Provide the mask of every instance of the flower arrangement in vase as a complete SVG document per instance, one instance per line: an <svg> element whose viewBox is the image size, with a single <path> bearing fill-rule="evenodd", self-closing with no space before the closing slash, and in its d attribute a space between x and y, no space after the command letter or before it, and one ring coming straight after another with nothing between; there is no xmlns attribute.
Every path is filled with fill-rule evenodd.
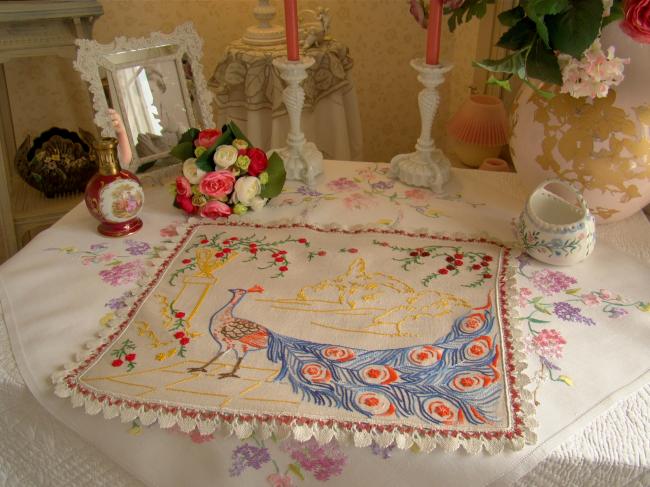
<svg viewBox="0 0 650 487"><path fill-rule="evenodd" d="M274 152L269 158L265 152L251 144L235 123L231 122L221 130L213 129L200 130L193 128L184 133L178 143L171 151L172 155L183 161L183 175L176 178L174 189L174 205L187 213L213 219L230 216L231 214L242 215L251 210L256 211L262 209L270 199L281 193L286 176L283 160Z"/></svg>

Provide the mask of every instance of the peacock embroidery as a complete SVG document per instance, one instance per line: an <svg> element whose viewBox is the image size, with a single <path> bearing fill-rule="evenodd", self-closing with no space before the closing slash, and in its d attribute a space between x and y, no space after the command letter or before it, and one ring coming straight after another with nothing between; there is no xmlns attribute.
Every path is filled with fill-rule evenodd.
<svg viewBox="0 0 650 487"><path fill-rule="evenodd" d="M268 360L281 366L275 381L287 380L295 393L318 405L341 408L370 417L416 417L428 423L447 425L492 423L497 421L495 406L502 394L499 366L500 349L494 326L495 317L491 298L488 293L486 306L475 308L455 319L450 332L434 343L382 350L370 350L313 342L281 335L260 324L234 315L235 308L249 293L264 292L260 285L247 289L231 289L232 299L210 317L209 331L217 346L217 352L211 360L199 367L189 368L188 372L207 372L207 367L226 353L233 351L237 359L230 372L220 374L219 378L238 377L237 372L248 353L265 349Z"/></svg>

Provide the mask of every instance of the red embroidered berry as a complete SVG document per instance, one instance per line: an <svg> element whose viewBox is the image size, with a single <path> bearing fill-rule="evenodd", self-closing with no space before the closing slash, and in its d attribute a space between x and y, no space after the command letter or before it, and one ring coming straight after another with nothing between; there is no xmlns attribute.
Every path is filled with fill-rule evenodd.
<svg viewBox="0 0 650 487"><path fill-rule="evenodd" d="M130 353L125 356L125 359L129 362L133 362L136 358L136 354L134 353Z"/></svg>
<svg viewBox="0 0 650 487"><path fill-rule="evenodd" d="M275 262L281 263L285 261L285 258L283 257L277 257L276 259L275 257Z"/></svg>
<svg viewBox="0 0 650 487"><path fill-rule="evenodd" d="M423 251L420 255L423 257L427 257L430 256L430 253L425 251L424 253Z"/></svg>
<svg viewBox="0 0 650 487"><path fill-rule="evenodd" d="M250 243L249 246L249 247L254 248L258 247L257 246L257 244L253 242L254 243Z"/></svg>
<svg viewBox="0 0 650 487"><path fill-rule="evenodd" d="M232 250L229 248L225 248L224 247L223 252L226 254L230 253Z"/></svg>
<svg viewBox="0 0 650 487"><path fill-rule="evenodd" d="M214 255L216 256L214 257L221 258L224 256L224 252L218 252Z"/></svg>
<svg viewBox="0 0 650 487"><path fill-rule="evenodd" d="M180 311L175 314L175 317L181 319L185 317L185 313Z"/></svg>
<svg viewBox="0 0 650 487"><path fill-rule="evenodd" d="M257 250L259 249L251 247L249 250L250 253L255 254L259 251Z"/></svg>
<svg viewBox="0 0 650 487"><path fill-rule="evenodd" d="M231 237L230 239L231 241L235 241L239 240L238 237Z"/></svg>
<svg viewBox="0 0 650 487"><path fill-rule="evenodd" d="M285 272L288 271L288 267L286 266L281 266L280 268L279 266L279 271L281 272Z"/></svg>
<svg viewBox="0 0 650 487"><path fill-rule="evenodd" d="M322 250L318 252L317 255L322 257L323 256L327 255L326 254L326 251Z"/></svg>
<svg viewBox="0 0 650 487"><path fill-rule="evenodd" d="M116 359L112 361L111 365L114 367L120 367L123 363L124 362L120 359Z"/></svg>
<svg viewBox="0 0 650 487"><path fill-rule="evenodd" d="M477 270L481 269L481 265L479 264L474 264L473 266L472 264L472 269Z"/></svg>
<svg viewBox="0 0 650 487"><path fill-rule="evenodd" d="M489 265L489 263L484 261L482 261L481 264L481 266L486 267L490 266Z"/></svg>
<svg viewBox="0 0 650 487"><path fill-rule="evenodd" d="M449 266L448 264L446 268L449 270L455 270L455 266L450 264Z"/></svg>
<svg viewBox="0 0 650 487"><path fill-rule="evenodd" d="M191 340L187 337L183 337L185 338L180 339L179 343L184 346L185 345L187 345L190 341Z"/></svg>
<svg viewBox="0 0 650 487"><path fill-rule="evenodd" d="M455 264L458 268L459 267L463 265L463 261L458 259L457 258L454 262L454 266Z"/></svg>
<svg viewBox="0 0 650 487"><path fill-rule="evenodd" d="M225 245L229 245L230 243L230 239L227 239L223 241L224 246Z"/></svg>
<svg viewBox="0 0 650 487"><path fill-rule="evenodd" d="M487 279L488 279L492 277L492 275L488 273L487 273L482 276Z"/></svg>
<svg viewBox="0 0 650 487"><path fill-rule="evenodd" d="M348 252L351 253L357 253L358 251L359 250L355 248L352 248L348 249Z"/></svg>
<svg viewBox="0 0 650 487"><path fill-rule="evenodd" d="M307 239L303 238L299 238L301 239L298 239L298 243L305 244L307 243Z"/></svg>
<svg viewBox="0 0 650 487"><path fill-rule="evenodd" d="M455 260L454 257L450 256L449 255L446 259L446 261L451 263L452 262Z"/></svg>
<svg viewBox="0 0 650 487"><path fill-rule="evenodd" d="M179 339L183 338L185 335L186 334L182 331L179 331L174 334L174 338Z"/></svg>
<svg viewBox="0 0 650 487"><path fill-rule="evenodd" d="M414 251L412 253L411 251L409 255L413 257L417 257L419 254L418 252Z"/></svg>
<svg viewBox="0 0 650 487"><path fill-rule="evenodd" d="M273 258L275 258L279 256L279 254L277 253L275 253L270 256Z"/></svg>
<svg viewBox="0 0 650 487"><path fill-rule="evenodd" d="M184 264L188 264L192 262L191 259L183 259L182 262Z"/></svg>
<svg viewBox="0 0 650 487"><path fill-rule="evenodd" d="M460 253L456 253L455 255L454 253L454 258L457 259L462 259L464 256L464 254Z"/></svg>
<svg viewBox="0 0 650 487"><path fill-rule="evenodd" d="M200 243L202 244L206 244L210 241L207 239L202 239Z"/></svg>
<svg viewBox="0 0 650 487"><path fill-rule="evenodd" d="M487 262L490 262L494 259L491 256L487 255L483 257L483 260Z"/></svg>
<svg viewBox="0 0 650 487"><path fill-rule="evenodd" d="M448 270L446 268L442 268L438 270L439 274L446 275L444 274L448 274Z"/></svg>

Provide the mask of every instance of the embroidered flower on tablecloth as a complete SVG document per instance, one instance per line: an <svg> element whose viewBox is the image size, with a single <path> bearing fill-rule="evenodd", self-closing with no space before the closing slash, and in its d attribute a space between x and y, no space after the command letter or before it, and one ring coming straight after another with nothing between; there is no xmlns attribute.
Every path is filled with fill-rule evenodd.
<svg viewBox="0 0 650 487"><path fill-rule="evenodd" d="M379 182L372 183L371 186L372 189L381 191L384 190L391 189L395 186L393 181L377 181Z"/></svg>
<svg viewBox="0 0 650 487"><path fill-rule="evenodd" d="M374 204L372 198L364 194L360 193L353 193L343 199L343 203L346 208L351 209L356 209L358 210L371 208Z"/></svg>
<svg viewBox="0 0 650 487"><path fill-rule="evenodd" d="M527 344L526 348L528 352L534 353L548 360L562 358L563 346L567 343L558 330L554 329L542 329L538 334L527 337Z"/></svg>
<svg viewBox="0 0 650 487"><path fill-rule="evenodd" d="M565 290L577 283L576 279L561 272L545 269L537 271L533 274L531 279L535 287L541 291L545 295L551 295Z"/></svg>
<svg viewBox="0 0 650 487"><path fill-rule="evenodd" d="M119 286L132 283L138 280L142 276L145 271L143 262L139 260L136 260L131 262L127 262L99 272L99 274L103 281L113 286Z"/></svg>
<svg viewBox="0 0 650 487"><path fill-rule="evenodd" d="M126 246L125 248L128 253L134 256L142 255L148 252L152 247L146 242L129 239L125 241Z"/></svg>
<svg viewBox="0 0 650 487"><path fill-rule="evenodd" d="M623 308L616 307L612 308L607 311L610 317L611 318L615 319L629 314L629 312L625 309Z"/></svg>
<svg viewBox="0 0 650 487"><path fill-rule="evenodd" d="M421 189L415 189L407 190L404 194L407 198L415 200L425 200L430 194L430 193Z"/></svg>
<svg viewBox="0 0 650 487"><path fill-rule="evenodd" d="M237 447L233 452L231 458L231 466L229 470L230 477L239 476L248 468L252 468L258 470L266 463L271 461L271 457L267 448L254 446L249 444L244 444Z"/></svg>
<svg viewBox="0 0 650 487"><path fill-rule="evenodd" d="M529 288L522 287L520 290L518 298L518 303L519 307L524 307L528 304L529 300L532 296L532 292Z"/></svg>
<svg viewBox="0 0 650 487"><path fill-rule="evenodd" d="M279 448L285 452L304 469L311 472L317 480L326 481L333 477L341 474L347 462L347 457L335 440L325 445L319 445L316 439L312 438L305 443L292 439L285 441Z"/></svg>
<svg viewBox="0 0 650 487"><path fill-rule="evenodd" d="M570 304L566 302L557 302L553 304L553 311L556 316L565 321L572 322L580 323L592 326L596 324L591 318L588 318L581 314L581 310L577 307Z"/></svg>
<svg viewBox="0 0 650 487"><path fill-rule="evenodd" d="M359 185L354 181L346 177L342 177L331 181L327 183L327 187L335 191L345 191L359 189Z"/></svg>
<svg viewBox="0 0 650 487"><path fill-rule="evenodd" d="M392 452L395 447L395 443L391 444L390 446L385 448L380 446L374 441L371 446L371 450L373 454L385 460L392 456Z"/></svg>
<svg viewBox="0 0 650 487"><path fill-rule="evenodd" d="M307 186L299 186L296 190L297 193L302 195L304 196L317 197L322 196L322 193L314 189L310 188Z"/></svg>
<svg viewBox="0 0 650 487"><path fill-rule="evenodd" d="M274 473L267 476L266 481L270 487L295 487L292 477L288 474L283 475L279 473Z"/></svg>

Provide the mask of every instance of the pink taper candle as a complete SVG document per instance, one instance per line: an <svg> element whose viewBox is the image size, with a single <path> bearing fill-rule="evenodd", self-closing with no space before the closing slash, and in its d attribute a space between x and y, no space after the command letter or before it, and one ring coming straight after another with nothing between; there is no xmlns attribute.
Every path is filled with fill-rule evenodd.
<svg viewBox="0 0 650 487"><path fill-rule="evenodd" d="M297 6L297 0L284 0L285 26L287 46L287 56L289 61L299 61L299 42L298 29Z"/></svg>
<svg viewBox="0 0 650 487"><path fill-rule="evenodd" d="M442 9L443 0L431 0L430 4L428 22L426 55L426 63L430 65L435 65L439 64L440 41L441 35Z"/></svg>

